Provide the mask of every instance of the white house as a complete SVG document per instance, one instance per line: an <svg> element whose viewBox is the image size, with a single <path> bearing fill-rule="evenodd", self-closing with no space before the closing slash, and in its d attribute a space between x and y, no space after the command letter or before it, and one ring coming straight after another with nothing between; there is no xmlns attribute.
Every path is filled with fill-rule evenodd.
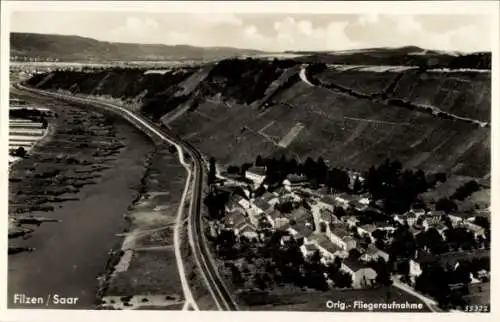
<svg viewBox="0 0 500 322"><path fill-rule="evenodd" d="M370 236L370 238L374 238L370 235L376 230L377 230L377 226L376 226L372 224L366 224L357 227L357 230L360 235L363 235Z"/></svg>
<svg viewBox="0 0 500 322"><path fill-rule="evenodd" d="M464 221L462 217L457 216L450 214L448 216L450 220L451 221L453 226L455 227L460 224Z"/></svg>
<svg viewBox="0 0 500 322"><path fill-rule="evenodd" d="M332 212L334 211L334 208L336 203L335 199L329 196L325 196L323 197L317 201L320 208L325 209Z"/></svg>
<svg viewBox="0 0 500 322"><path fill-rule="evenodd" d="M368 198L364 198L358 199L359 198L354 198L348 203L349 205L349 206L354 208L359 211L363 211L367 209L370 201L369 200Z"/></svg>
<svg viewBox="0 0 500 322"><path fill-rule="evenodd" d="M252 167L246 171L245 174L245 178L246 178L254 182L254 186L257 187L261 185L264 180L266 176L266 168L264 167Z"/></svg>
<svg viewBox="0 0 500 322"><path fill-rule="evenodd" d="M273 206L267 201L264 198L260 197L262 198L257 198L254 200L251 199L252 206L255 208L256 208L257 212L264 213L270 212L272 210Z"/></svg>
<svg viewBox="0 0 500 322"><path fill-rule="evenodd" d="M290 185L291 186L297 186L303 184L308 180L306 176L302 175L291 174L287 174L285 181L286 179Z"/></svg>
<svg viewBox="0 0 500 322"><path fill-rule="evenodd" d="M376 242L375 241L375 239L372 235L373 232L378 229L376 225L372 224L364 224L366 225L357 226L357 232L363 237L369 237L372 243Z"/></svg>
<svg viewBox="0 0 500 322"><path fill-rule="evenodd" d="M347 249L347 245L344 239L345 237L350 236L350 232L344 228L342 227L337 227L331 224L329 224L327 230L326 235L330 240L332 242L339 247L343 249Z"/></svg>
<svg viewBox="0 0 500 322"><path fill-rule="evenodd" d="M278 210L274 210L267 214L266 217L271 224L273 228L278 229L282 228L283 227L287 224L289 223L289 219L283 214L279 211Z"/></svg>
<svg viewBox="0 0 500 322"><path fill-rule="evenodd" d="M307 243L309 244L304 244L300 246L300 249L303 255L304 259L307 259L315 253L318 249L316 245L315 244Z"/></svg>
<svg viewBox="0 0 500 322"><path fill-rule="evenodd" d="M354 248L356 248L357 244L357 243L356 239L352 236L346 236L343 238L343 242L344 242L346 246L345 250L348 251Z"/></svg>
<svg viewBox="0 0 500 322"><path fill-rule="evenodd" d="M327 224L339 222L338 218L332 212L327 209L323 209L320 209L320 219L319 217L320 222L323 222Z"/></svg>
<svg viewBox="0 0 500 322"><path fill-rule="evenodd" d="M419 216L417 214L410 212L408 212L402 215L396 215L394 218L394 220L402 224L403 224L407 223L409 226L413 226L417 220Z"/></svg>
<svg viewBox="0 0 500 322"><path fill-rule="evenodd" d="M345 216L341 218L341 221L345 222L350 228L357 226L358 222L359 224L359 219L358 219L354 216Z"/></svg>
<svg viewBox="0 0 500 322"><path fill-rule="evenodd" d="M335 198L336 203L340 206L347 208L349 207L349 203L352 201L352 197L351 199L348 194L344 193L337 195Z"/></svg>
<svg viewBox="0 0 500 322"><path fill-rule="evenodd" d="M368 288L373 286L375 282L377 274L373 268L367 267L364 263L357 259L347 258L342 264L341 269L351 274L353 281L353 287L358 289L363 288Z"/></svg>
<svg viewBox="0 0 500 322"><path fill-rule="evenodd" d="M335 257L347 257L348 254L341 248L327 239L322 239L322 240L316 243L316 245L322 256L322 262L325 264L335 261Z"/></svg>
<svg viewBox="0 0 500 322"><path fill-rule="evenodd" d="M423 209L419 208L413 208L409 211L412 213L418 216L421 216L426 215L427 212Z"/></svg>
<svg viewBox="0 0 500 322"><path fill-rule="evenodd" d="M437 230L439 232L443 239L446 239L445 231L449 229L448 228L444 223L441 222L433 225L429 225L429 228L433 228Z"/></svg>
<svg viewBox="0 0 500 322"><path fill-rule="evenodd" d="M471 222L468 221L464 221L462 225L468 230L473 233L475 238L476 238L480 236L484 238L485 238L485 229L482 227Z"/></svg>
<svg viewBox="0 0 500 322"><path fill-rule="evenodd" d="M311 243L309 239L313 232L313 230L309 228L304 225L295 225L292 227L290 227L286 229L290 235L291 236L296 240L303 238L303 242L304 244Z"/></svg>
<svg viewBox="0 0 500 322"><path fill-rule="evenodd" d="M248 210L251 208L251 204L250 203L247 199L242 198L240 199L239 199L238 203L243 209Z"/></svg>
<svg viewBox="0 0 500 322"><path fill-rule="evenodd" d="M360 258L362 260L368 262L374 260L378 260L378 258L383 258L387 263L389 259L389 254L384 251L381 250L374 245L373 244L369 244L366 251L365 252Z"/></svg>
<svg viewBox="0 0 500 322"><path fill-rule="evenodd" d="M245 223L243 224L242 224L238 227L237 228L236 234L239 236L244 236L249 239L254 239L258 238L258 234L255 227L249 223Z"/></svg>
<svg viewBox="0 0 500 322"><path fill-rule="evenodd" d="M422 270L419 263L413 260L410 260L409 263L409 276L412 284L414 284L417 277L421 275L422 274Z"/></svg>

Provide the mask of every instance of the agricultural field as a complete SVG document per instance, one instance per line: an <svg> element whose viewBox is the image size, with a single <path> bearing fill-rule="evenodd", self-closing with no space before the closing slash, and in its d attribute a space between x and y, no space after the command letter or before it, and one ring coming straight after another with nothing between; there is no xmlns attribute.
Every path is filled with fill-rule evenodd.
<svg viewBox="0 0 500 322"><path fill-rule="evenodd" d="M167 147L160 146L149 155L146 173L142 180L140 191L141 195L129 209L126 217L130 225L124 234L125 238L120 249L122 256L116 260L116 265L110 268L100 294L103 308L117 308L126 307L145 308L152 306L162 309L183 304L182 288L178 272L173 239L178 207L184 187L187 173L179 163L175 153L171 153Z"/></svg>
<svg viewBox="0 0 500 322"><path fill-rule="evenodd" d="M322 82L326 84L333 83L366 94L371 94L383 92L389 85L393 81L398 77L399 73L390 71L384 71L380 72L374 71L360 71L356 68L352 68L347 70L328 69L316 76Z"/></svg>
<svg viewBox="0 0 500 322"><path fill-rule="evenodd" d="M380 72L361 70L357 68L351 68L347 70L331 69L319 73L316 77L321 83L329 85L334 84L347 88L362 94L386 93L390 96L407 100L419 105L431 105L449 113L482 121L489 122L491 118L491 74L475 72L453 72L437 71L421 72L417 70L407 70L398 72L390 71L380 71Z"/></svg>
<svg viewBox="0 0 500 322"><path fill-rule="evenodd" d="M483 121L489 122L491 118L491 74L487 73L459 73L431 72L418 75L408 72L401 79L396 86L394 96L410 100L419 104L428 104L433 105L446 112Z"/></svg>

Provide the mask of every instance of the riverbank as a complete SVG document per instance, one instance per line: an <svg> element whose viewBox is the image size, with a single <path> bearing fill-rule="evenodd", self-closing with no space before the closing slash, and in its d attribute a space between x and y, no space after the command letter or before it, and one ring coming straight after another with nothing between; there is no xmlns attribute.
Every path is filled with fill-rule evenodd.
<svg viewBox="0 0 500 322"><path fill-rule="evenodd" d="M119 248L115 251L115 255L108 264L108 268L103 280L102 287L99 292L100 308L109 309L146 309L180 310L184 303L184 295L176 261L174 238L174 233L177 213L186 179L186 174L175 153L170 152L165 146L160 145L148 156L147 169L141 181L140 194L138 198L128 210L126 217L130 225L122 235L125 239Z"/></svg>

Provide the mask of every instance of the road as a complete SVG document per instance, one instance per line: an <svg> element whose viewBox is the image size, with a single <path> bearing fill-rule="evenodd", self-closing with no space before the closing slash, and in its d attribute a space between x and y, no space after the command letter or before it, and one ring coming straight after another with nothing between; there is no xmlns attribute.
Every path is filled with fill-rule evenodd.
<svg viewBox="0 0 500 322"><path fill-rule="evenodd" d="M203 190L203 160L201 154L190 144L184 141L178 136L164 128L160 128L145 118L117 105L93 99L83 98L29 88L16 84L15 88L35 94L85 104L112 111L125 118L135 126L150 136L155 137L176 146L180 163L184 166L188 174L177 216L176 229L174 235L174 243L177 262L186 303L185 309L190 306L197 311L198 307L189 287L184 268L180 251L180 230L182 226L184 205L188 195L191 178L193 182L188 218L188 227L189 239L195 259L211 294L219 310L237 310L238 306L233 299L218 272L217 267L211 256L203 230L201 210L201 202ZM189 155L193 163L193 169L191 170L189 164L185 159L184 151Z"/></svg>
<svg viewBox="0 0 500 322"><path fill-rule="evenodd" d="M308 79L306 75L306 70L304 66L303 69L302 67L299 73L299 76L302 81L308 85L312 87L316 86L315 85L311 83Z"/></svg>
<svg viewBox="0 0 500 322"><path fill-rule="evenodd" d="M397 278L393 278L393 285L401 290L410 294L418 298L428 307L431 312L437 312L436 308L438 307L438 303L434 300L428 297L417 292L407 285L403 283L400 282Z"/></svg>
<svg viewBox="0 0 500 322"><path fill-rule="evenodd" d="M203 187L204 169L202 156L193 146L176 135L171 133L172 137L179 142L182 142L185 149L192 158L194 162L194 178L192 198L190 206L190 215L188 219L188 227L190 244L198 266L204 274L205 280L207 281L209 290L216 303L219 310L225 310L229 311L238 310L238 307L228 290L218 272L217 267L212 258L209 250L207 246L206 236L202 228L201 207L201 199Z"/></svg>

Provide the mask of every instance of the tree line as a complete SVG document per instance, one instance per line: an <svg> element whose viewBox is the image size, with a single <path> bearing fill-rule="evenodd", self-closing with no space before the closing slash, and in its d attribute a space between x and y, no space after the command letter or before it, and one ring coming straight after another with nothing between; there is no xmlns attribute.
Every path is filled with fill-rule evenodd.
<svg viewBox="0 0 500 322"><path fill-rule="evenodd" d="M429 180L423 170L415 170L403 169L401 162L397 160L391 161L387 158L383 163L378 166L371 166L364 175L365 180L362 186L365 191L369 192L375 201L379 200L383 201L384 210L388 213L403 213L409 210L413 203L415 203L419 194L425 192L431 187L435 185L438 179L436 175L434 180Z"/></svg>
<svg viewBox="0 0 500 322"><path fill-rule="evenodd" d="M294 158L288 158L284 156L277 158L273 157L269 158L263 158L259 155L254 162L256 166L266 166L266 175L265 182L271 185L280 184L286 179L288 175L292 174L306 177L312 187L317 187L320 185L324 185L330 189L344 192L351 191L350 186L350 177L347 171L339 168L328 166L322 157L315 159L309 157L303 162L299 162Z"/></svg>

